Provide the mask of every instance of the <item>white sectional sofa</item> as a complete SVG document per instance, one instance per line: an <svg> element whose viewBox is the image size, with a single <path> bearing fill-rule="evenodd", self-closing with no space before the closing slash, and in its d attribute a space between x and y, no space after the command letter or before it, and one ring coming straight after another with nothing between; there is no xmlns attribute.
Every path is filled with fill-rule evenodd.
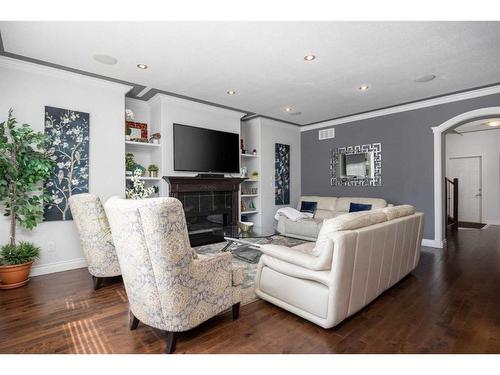
<svg viewBox="0 0 500 375"><path fill-rule="evenodd" d="M316 242L305 243L291 248L278 245L263 245L259 248L263 253L259 262L255 283L256 294L261 298L308 320L324 328L331 328L358 311L417 267L419 261L423 227L423 214L416 212L414 207L405 205L348 214L325 220Z"/></svg>
<svg viewBox="0 0 500 375"><path fill-rule="evenodd" d="M317 202L317 209L313 218L303 219L296 221L290 220L284 216L280 216L276 229L281 234L285 236L298 238L313 241L315 241L320 231L324 220L336 217L344 214L349 213L350 203L371 204L373 209L383 208L388 206L387 202L383 199L377 198L339 197L303 196L302 196L296 209L300 210L302 201Z"/></svg>

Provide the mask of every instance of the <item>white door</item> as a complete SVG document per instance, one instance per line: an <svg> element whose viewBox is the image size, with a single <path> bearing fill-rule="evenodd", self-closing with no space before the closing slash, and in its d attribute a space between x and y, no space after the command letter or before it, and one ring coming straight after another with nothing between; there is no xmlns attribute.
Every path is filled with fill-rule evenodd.
<svg viewBox="0 0 500 375"><path fill-rule="evenodd" d="M481 204L482 200L481 185L481 156L474 157L465 157L449 158L447 165L447 176L449 179L458 178L458 190L459 194L458 217L459 221L466 222L481 223Z"/></svg>

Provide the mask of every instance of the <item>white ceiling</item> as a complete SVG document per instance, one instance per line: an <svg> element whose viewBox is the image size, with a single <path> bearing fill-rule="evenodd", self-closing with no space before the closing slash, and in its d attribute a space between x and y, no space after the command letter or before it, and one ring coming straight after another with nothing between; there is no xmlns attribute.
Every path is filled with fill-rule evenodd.
<svg viewBox="0 0 500 375"><path fill-rule="evenodd" d="M454 129L455 132L462 133L490 130L498 130L500 129L500 118L489 118L487 119L483 119L470 122L459 126ZM493 126L488 125L488 123L494 123L499 125Z"/></svg>
<svg viewBox="0 0 500 375"><path fill-rule="evenodd" d="M5 51L203 100L297 123L302 125L499 82L500 74L500 22L194 22L0 22L0 29ZM96 54L110 55L118 59L117 65L105 65L97 62L91 57ZM438 77L429 83L415 83L414 79L427 74L434 74ZM310 52L318 57L312 62L305 62L303 57ZM282 111L288 105L301 115L291 115ZM149 64L149 70L138 70L137 63ZM368 84L370 89L364 92L357 90L361 84ZM228 89L236 90L237 95L226 95Z"/></svg>

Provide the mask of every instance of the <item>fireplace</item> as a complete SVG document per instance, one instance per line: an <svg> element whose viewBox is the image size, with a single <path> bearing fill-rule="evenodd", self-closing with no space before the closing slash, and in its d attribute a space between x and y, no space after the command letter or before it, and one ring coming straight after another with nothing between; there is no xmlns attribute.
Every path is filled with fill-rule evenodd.
<svg viewBox="0 0 500 375"><path fill-rule="evenodd" d="M186 219L191 246L195 246L223 241L223 227L237 224L238 219L239 205L238 195L240 183L245 179L241 178L218 178L196 177L180 177L168 176L163 178L170 184L170 196L179 199L183 205Z"/></svg>

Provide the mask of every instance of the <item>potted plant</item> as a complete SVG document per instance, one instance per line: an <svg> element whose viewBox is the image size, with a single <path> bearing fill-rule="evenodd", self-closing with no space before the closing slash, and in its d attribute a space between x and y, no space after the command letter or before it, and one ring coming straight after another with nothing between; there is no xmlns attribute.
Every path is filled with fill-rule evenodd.
<svg viewBox="0 0 500 375"><path fill-rule="evenodd" d="M4 216L10 216L10 244L1 247L0 262L0 279L2 288L8 288L20 286L26 284L33 260L39 256L39 250L35 245L25 242L16 243L16 224L30 230L43 220L43 203L50 203L50 197L42 189L41 185L52 173L54 163L47 154L46 149L49 140L43 133L33 131L27 123L19 126L10 109L8 113L8 119L0 124L0 207L4 212ZM6 273L13 274L20 270L19 277L24 278L11 284Z"/></svg>
<svg viewBox="0 0 500 375"><path fill-rule="evenodd" d="M154 144L158 144L160 143L161 135L160 133L155 133L149 138L149 142Z"/></svg>
<svg viewBox="0 0 500 375"><path fill-rule="evenodd" d="M131 185L129 189L126 189L126 195L127 199L144 199L151 196L156 190L152 187L145 188L145 181L141 180L142 172L139 168L134 171L134 175L131 179Z"/></svg>
<svg viewBox="0 0 500 375"><path fill-rule="evenodd" d="M31 243L21 241L18 245L6 244L0 248L0 289L10 289L22 286L29 282L29 275L33 261L39 258L40 248Z"/></svg>
<svg viewBox="0 0 500 375"><path fill-rule="evenodd" d="M125 157L126 167L126 176L132 176L138 168L141 172L141 176L143 176L145 172L145 168L135 162L135 157L133 153L126 153Z"/></svg>
<svg viewBox="0 0 500 375"><path fill-rule="evenodd" d="M148 168L150 178L151 177L157 177L158 175L158 171L159 169L157 165L153 164L150 164Z"/></svg>

